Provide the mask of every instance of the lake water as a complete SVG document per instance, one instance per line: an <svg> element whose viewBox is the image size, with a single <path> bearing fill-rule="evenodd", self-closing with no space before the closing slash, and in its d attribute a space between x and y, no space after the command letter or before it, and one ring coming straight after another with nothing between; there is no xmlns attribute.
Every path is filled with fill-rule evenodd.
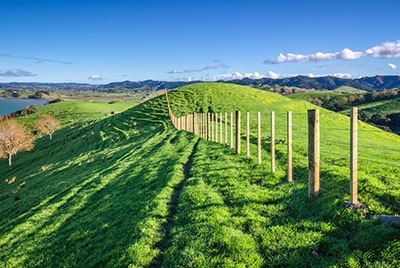
<svg viewBox="0 0 400 268"><path fill-rule="evenodd" d="M2 116L22 109L25 107L33 105L42 105L48 102L47 100L27 99L14 99L0 98L0 116Z"/></svg>

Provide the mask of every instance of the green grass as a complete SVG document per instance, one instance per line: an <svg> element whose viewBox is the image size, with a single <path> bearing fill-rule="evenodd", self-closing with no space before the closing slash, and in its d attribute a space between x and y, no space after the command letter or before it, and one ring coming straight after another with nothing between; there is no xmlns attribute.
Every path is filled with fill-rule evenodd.
<svg viewBox="0 0 400 268"><path fill-rule="evenodd" d="M84 124L71 124L57 132L52 141L44 138L38 140L34 151L18 154L12 172L7 171L6 160L0 163L0 266L13 267L127 267L163 266L168 267L311 267L332 266L343 267L376 266L399 267L400 231L394 227L384 226L360 212L353 212L345 208L344 202L348 201L349 117L321 109L321 186L327 191L322 191L320 197L313 200L307 199L307 109L316 108L310 103L247 87L217 83L203 83L184 87L169 93L173 113L180 115L196 111L231 112L240 108L244 130L245 111L251 111L252 133L255 133L255 112L262 111L263 133L263 165L257 166L255 156L255 136L252 135L251 159L239 156L222 145L200 140L192 134L174 130L167 115L165 98L160 96L114 116L102 115L90 121L84 116ZM368 206L371 216L377 213L396 214L400 213L396 208L385 206L383 202L400 206L399 155L400 137L359 122L360 134L360 199ZM295 183L287 183L285 177L286 138L285 121L287 109L293 111ZM273 176L269 171L269 113L273 109L277 114L277 172ZM20 199L15 201L11 193L25 180L26 186L20 189ZM14 185L8 185L3 180L14 176L18 179ZM73 118L81 117L79 111Z"/></svg>
<svg viewBox="0 0 400 268"><path fill-rule="evenodd" d="M365 104L358 106L360 111L362 111L374 113L378 113L378 112L386 114L399 113L400 113L400 96L397 97L392 99L386 100L380 100L370 103ZM344 113L348 113L349 111L350 110L346 110L342 112Z"/></svg>
<svg viewBox="0 0 400 268"><path fill-rule="evenodd" d="M334 91L328 91L322 90L324 91L315 91L311 92L299 93L287 95L287 97L293 100L303 100L307 101L311 99L319 98L332 97L332 98L337 97L347 96L350 94Z"/></svg>
<svg viewBox="0 0 400 268"><path fill-rule="evenodd" d="M89 120L90 121L102 119L111 115L111 113L120 113L136 105L136 102L125 102L120 101L112 102L100 102L77 100L72 100L70 101L64 101L52 104L37 106L37 112L23 117L19 117L18 120L21 124L25 125L29 128L32 128L32 123L42 115L48 114L56 117L64 125L74 124Z"/></svg>
<svg viewBox="0 0 400 268"><path fill-rule="evenodd" d="M360 94L367 93L367 91L358 89L353 87L347 86L342 86L337 88L333 91L335 92L344 93L349 93L356 94L354 93Z"/></svg>

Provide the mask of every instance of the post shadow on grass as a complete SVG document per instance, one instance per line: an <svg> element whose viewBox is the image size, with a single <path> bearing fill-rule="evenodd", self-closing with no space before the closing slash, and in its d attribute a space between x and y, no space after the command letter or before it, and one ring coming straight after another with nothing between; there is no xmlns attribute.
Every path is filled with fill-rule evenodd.
<svg viewBox="0 0 400 268"><path fill-rule="evenodd" d="M360 250L364 252L382 249L387 245L396 240L400 233L393 228L388 229L379 225L374 221L366 223L361 213L348 210L342 204L348 193L331 193L321 192L319 197L311 199L307 197L307 167L297 167L294 174L301 175L299 179L294 179L294 183L287 183L284 178L281 179L282 183L276 185L272 188L288 194L282 194L266 202L261 202L257 199L233 198L224 194L226 186L219 189L218 188L225 180L227 186L229 182L214 174L220 169L214 169L206 171L200 176L203 178L207 177L207 172L212 172L214 180L208 181L211 187L225 197L223 204L210 203L205 205L187 204L178 211L178 217L182 219L189 218L192 213L196 214L211 207L227 207L232 211L239 211L245 206L250 204L263 205L284 205L274 216L266 215L271 221L265 228L288 226L289 229L293 229L298 232L315 232L323 235L316 243L308 246L282 247L277 251L270 248L268 244L264 245L260 244L259 251L266 261L264 265L279 266L309 266L332 265L337 264L339 258L348 258L352 253L357 254ZM178 221L174 226L175 232L184 233L188 230L196 230L196 224L202 226L203 222ZM214 150L214 146L208 145L206 157L217 159L222 154ZM323 170L320 176L329 181L334 181L338 179L337 175ZM327 230L321 229L324 224L333 225L333 229ZM372 230L375 237L366 241L364 237L368 237ZM179 262L180 254L174 256L175 264ZM183 250L185 244L175 241L179 245L179 249ZM246 233L251 233L245 226L236 228L244 229ZM306 222L319 223L307 226ZM228 169L221 170L221 173L227 173ZM255 240L260 240L255 232ZM198 162L195 168L201 168ZM193 240L197 233L193 233ZM237 157L233 153L231 157ZM238 192L242 186L238 186Z"/></svg>
<svg viewBox="0 0 400 268"><path fill-rule="evenodd" d="M152 210L148 211L148 206L163 189L169 185L175 165L179 162L180 155L172 155L164 158L156 164L151 159L163 144L168 143L167 139L155 146L140 157L149 161L131 164L122 174L135 174L114 179L101 189L92 195L86 204L67 219L48 240L52 243L36 247L30 256L47 256L40 265L49 266L63 263L70 253L80 252L72 259L80 264L92 266L105 265L112 260L118 260L117 266L127 266L131 261L127 256L127 250L135 240L140 238L139 224L148 217L157 217ZM54 217L67 213L70 205L66 204ZM76 241L69 239L80 234L84 234ZM94 232L104 233L100 236ZM109 229L104 229L103 226L109 226ZM95 218L90 211L95 212ZM34 260L28 260L27 265ZM156 174L149 177L152 172Z"/></svg>
<svg viewBox="0 0 400 268"><path fill-rule="evenodd" d="M55 167L49 172L39 172L35 177L40 176L41 180L28 180L28 182L21 192L22 199L17 201L12 210L7 210L9 215L2 213L7 224L3 224L0 232L4 234L11 230L16 226L24 222L41 210L45 206L60 201L74 186L78 186L82 184L84 180L74 177L61 178L57 181L52 178L58 173L62 174L66 171L62 167L65 163L65 159L73 159L84 154L91 155L95 157L94 161L89 165L83 165L82 170L81 177L87 176L91 176L95 173L106 175L112 171L107 172L107 163L112 166L114 159L127 155L131 152L137 152L142 146L146 142L153 136L151 135L142 135L134 137L135 143L132 143L132 139L119 139L119 146L130 144L132 146L128 149L119 151L108 160L97 153L101 152L101 148L95 147L87 147L92 143L97 144L96 140L89 141L79 138L83 135L90 133L94 130L103 129L111 120L115 119L106 118L90 126L78 129L74 126L67 127L59 131L51 143L39 141L39 145L36 151L27 153L23 156L31 160L29 165L22 165L22 161L11 175L16 175L20 178L19 174L29 174L32 169L32 162L38 170L43 165L51 165ZM51 151L52 147L63 142L68 135L71 135L67 139L71 138L77 140L77 145L75 150L66 150L63 152L57 152ZM30 197L30 204L24 204L24 195L37 195L33 203ZM66 180L66 187L60 192L54 194L55 190L59 191L59 182ZM156 132L165 133L165 127L151 127L151 133L155 128ZM141 118L142 122L138 128L145 130L146 118ZM43 188L42 186L36 187L35 192L31 192L37 183L44 183ZM129 117L135 116L135 110L128 112ZM52 156L50 164L47 158L43 158L43 155ZM50 198L46 203L39 205L45 198ZM112 129L106 127L106 131L110 132ZM160 121L156 125L163 125ZM126 128L129 129L131 125L127 125ZM99 139L98 135L93 139ZM76 165L70 168L78 168ZM121 119L121 115L116 115Z"/></svg>
<svg viewBox="0 0 400 268"><path fill-rule="evenodd" d="M96 187L99 182L99 178L91 179L95 174L99 177L103 177L113 173L117 165L114 161L114 159L119 159L126 155L131 155L132 148L127 148L116 153L114 157L108 161L109 165L101 160L103 159L98 159L93 162L82 167L82 173L75 179L76 174L66 182L66 187L52 196L50 195L56 191L54 190L59 190L59 186L53 188L48 186L42 188L48 190L45 192L39 192L41 199L38 198L36 204L30 204L36 209L31 209L22 216L14 220L10 224L2 226L1 233L5 234L16 226L24 222L40 211L49 204L54 204L60 201L67 194L76 187L79 187L78 192L83 191L88 188ZM45 177L40 179L47 181L48 180L55 184L53 173L45 174ZM39 203L44 199L47 194L50 199L39 207ZM160 142L165 143L170 136L169 134ZM150 151L158 150L157 145ZM133 150L141 149L136 145ZM90 181L86 179L80 179L87 177L91 178ZM74 196L73 196L66 202L73 200ZM61 180L65 179L63 176ZM71 168L77 168L76 166Z"/></svg>

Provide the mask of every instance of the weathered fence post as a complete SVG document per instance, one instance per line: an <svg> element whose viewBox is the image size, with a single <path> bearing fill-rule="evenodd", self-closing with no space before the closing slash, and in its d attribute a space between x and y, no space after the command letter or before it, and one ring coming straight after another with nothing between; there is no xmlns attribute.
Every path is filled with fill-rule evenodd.
<svg viewBox="0 0 400 268"><path fill-rule="evenodd" d="M218 113L216 113L215 116L215 142L218 142L219 138L218 131L219 131L218 120Z"/></svg>
<svg viewBox="0 0 400 268"><path fill-rule="evenodd" d="M358 205L358 107L351 107L351 119L350 130L351 134L350 141L350 194L350 205Z"/></svg>
<svg viewBox="0 0 400 268"><path fill-rule="evenodd" d="M230 148L232 149L234 148L234 144L233 139L234 141L233 134L233 114L231 111L230 116Z"/></svg>
<svg viewBox="0 0 400 268"><path fill-rule="evenodd" d="M246 154L247 158L250 158L250 112L246 112Z"/></svg>
<svg viewBox="0 0 400 268"><path fill-rule="evenodd" d="M287 113L287 178L290 183L293 179L292 162L292 113L293 112L289 111Z"/></svg>
<svg viewBox="0 0 400 268"><path fill-rule="evenodd" d="M205 114L203 113L200 114L201 118L201 128L200 126L201 133L201 137L204 138L205 138L205 126L204 128L205 122Z"/></svg>
<svg viewBox="0 0 400 268"><path fill-rule="evenodd" d="M214 127L215 121L214 123L215 114L213 113L211 113L211 141L214 141Z"/></svg>
<svg viewBox="0 0 400 268"><path fill-rule="evenodd" d="M258 161L259 166L262 162L261 139L261 113L259 112L257 112L257 143Z"/></svg>
<svg viewBox="0 0 400 268"><path fill-rule="evenodd" d="M308 110L308 172L309 170L308 179L308 197L315 197L319 195L320 189L320 168L319 164L320 158L320 128L319 109L315 109L311 110Z"/></svg>
<svg viewBox="0 0 400 268"><path fill-rule="evenodd" d="M196 122L196 115L197 114L193 113L191 115L192 119L191 117L192 121L191 123L192 125L191 132L194 134L196 134L196 129L195 131L196 125L195 126Z"/></svg>
<svg viewBox="0 0 400 268"><path fill-rule="evenodd" d="M275 112L273 111L271 111L271 172L274 173L276 168L275 167Z"/></svg>
<svg viewBox="0 0 400 268"><path fill-rule="evenodd" d="M225 114L225 137L224 144L227 145L228 133L228 117L226 111Z"/></svg>
<svg viewBox="0 0 400 268"><path fill-rule="evenodd" d="M219 140L222 145L223 142L223 117L221 112L220 115L220 140Z"/></svg>
<svg viewBox="0 0 400 268"><path fill-rule="evenodd" d="M206 128L206 133L207 141L210 141L210 113L207 113L207 117Z"/></svg>
<svg viewBox="0 0 400 268"><path fill-rule="evenodd" d="M240 116L240 111L236 111L236 152L239 156L240 154L241 145L240 142L240 128L241 126L240 121L241 117L240 119L241 114Z"/></svg>

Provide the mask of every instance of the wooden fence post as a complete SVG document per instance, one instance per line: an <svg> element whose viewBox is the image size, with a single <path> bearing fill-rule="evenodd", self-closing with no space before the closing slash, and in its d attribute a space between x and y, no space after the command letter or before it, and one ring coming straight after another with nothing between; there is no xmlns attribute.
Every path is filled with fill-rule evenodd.
<svg viewBox="0 0 400 268"><path fill-rule="evenodd" d="M273 111L271 111L271 172L274 173L276 168L275 167L275 112Z"/></svg>
<svg viewBox="0 0 400 268"><path fill-rule="evenodd" d="M207 141L210 141L210 113L207 113L207 117L206 128L206 133Z"/></svg>
<svg viewBox="0 0 400 268"><path fill-rule="evenodd" d="M246 154L247 158L250 158L250 112L246 112Z"/></svg>
<svg viewBox="0 0 400 268"><path fill-rule="evenodd" d="M195 134L196 134L196 118L197 114L196 113L192 113L192 133Z"/></svg>
<svg viewBox="0 0 400 268"><path fill-rule="evenodd" d="M222 145L223 142L223 117L221 112L220 115L220 140L219 140Z"/></svg>
<svg viewBox="0 0 400 268"><path fill-rule="evenodd" d="M237 155L240 155L241 144L240 143L240 128L241 126L240 121L241 117L240 119L241 114L240 116L240 111L236 111L236 151Z"/></svg>
<svg viewBox="0 0 400 268"><path fill-rule="evenodd" d="M358 205L358 107L351 107L351 119L350 130L351 134L350 141L350 194L350 205Z"/></svg>
<svg viewBox="0 0 400 268"><path fill-rule="evenodd" d="M214 127L215 115L213 112L211 115L211 141L214 141L214 130L215 132Z"/></svg>
<svg viewBox="0 0 400 268"><path fill-rule="evenodd" d="M309 170L308 179L308 197L315 197L319 195L320 189L320 168L319 164L320 158L320 126L319 112L318 108L313 110L308 110L308 172Z"/></svg>
<svg viewBox="0 0 400 268"><path fill-rule="evenodd" d="M201 138L204 138L204 113L200 113L201 122L200 125Z"/></svg>
<svg viewBox="0 0 400 268"><path fill-rule="evenodd" d="M259 112L257 112L257 142L258 160L258 161L259 166L262 162L262 158L261 143L261 113Z"/></svg>
<svg viewBox="0 0 400 268"><path fill-rule="evenodd" d="M230 116L230 148L232 149L234 148L234 144L233 139L234 141L233 134L233 114L231 111Z"/></svg>
<svg viewBox="0 0 400 268"><path fill-rule="evenodd" d="M228 129L228 117L226 111L225 114L225 137L224 144L227 145Z"/></svg>
<svg viewBox="0 0 400 268"><path fill-rule="evenodd" d="M219 139L217 138L219 137L218 132L219 127L218 126L218 113L216 113L215 116L215 142L218 142Z"/></svg>
<svg viewBox="0 0 400 268"><path fill-rule="evenodd" d="M287 178L290 183L293 179L292 162L292 113L293 112L289 111L287 113L287 166Z"/></svg>

